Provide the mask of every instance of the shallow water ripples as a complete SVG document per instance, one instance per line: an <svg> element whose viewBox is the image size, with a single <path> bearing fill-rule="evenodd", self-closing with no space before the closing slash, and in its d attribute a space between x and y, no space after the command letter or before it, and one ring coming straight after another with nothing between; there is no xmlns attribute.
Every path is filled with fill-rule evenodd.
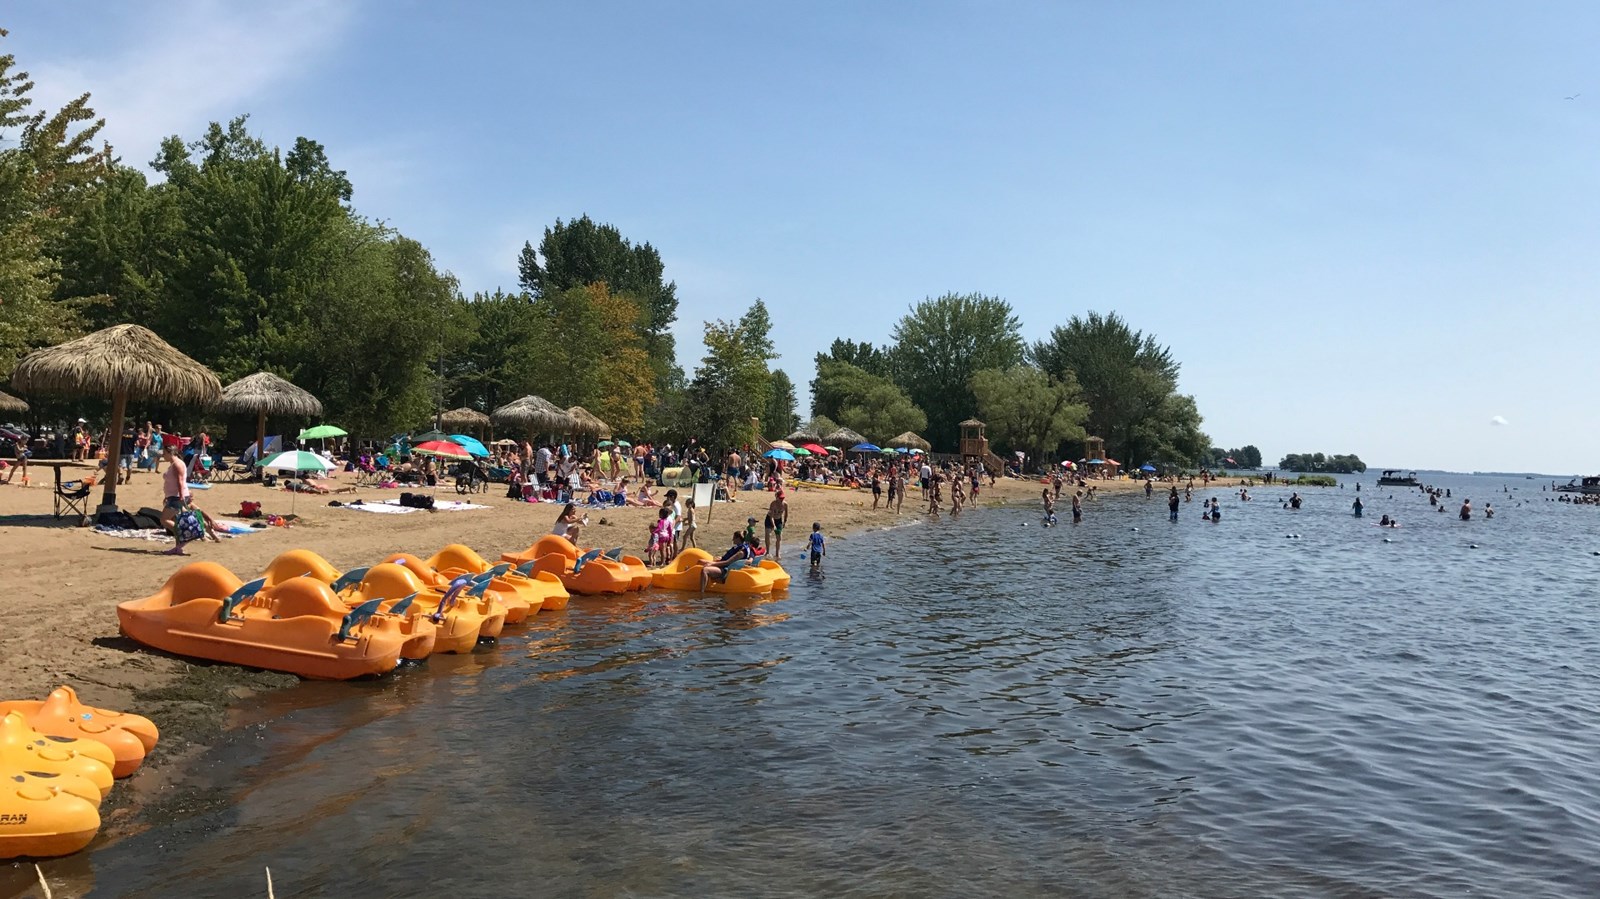
<svg viewBox="0 0 1600 899"><path fill-rule="evenodd" d="M1275 490L1246 505L1228 497L1222 525L1197 522L1200 494L1171 525L1160 496L1091 503L1085 526L1044 529L1027 511L988 511L905 531L835 541L824 580L797 575L790 596L780 601L648 593L619 600L581 600L485 653L431 664L378 684L306 686L214 755L233 772L234 808L203 821L159 829L94 855L97 871L128 886L117 895L190 894L202 868L217 896L250 889L261 864L273 864L282 894L357 893L376 879L392 894L537 892L543 895L1216 895L1339 896L1583 895L1600 881L1600 767L1596 763L1594 547L1600 548L1597 510L1508 502L1496 521L1461 524L1412 495L1369 501L1367 522L1348 516L1349 491L1314 492L1298 514L1282 509ZM179 834L191 844L183 859L155 866L140 851ZM1370 526L1383 510L1407 521L1399 532Z"/></svg>

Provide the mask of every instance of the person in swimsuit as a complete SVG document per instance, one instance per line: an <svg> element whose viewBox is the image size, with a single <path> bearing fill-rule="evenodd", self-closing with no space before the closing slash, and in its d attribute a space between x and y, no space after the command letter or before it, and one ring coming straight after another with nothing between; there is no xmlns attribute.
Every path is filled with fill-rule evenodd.
<svg viewBox="0 0 1600 899"><path fill-rule="evenodd" d="M1470 499L1465 499L1461 507L1459 514L1459 519L1463 521L1467 521L1471 519L1471 508Z"/></svg>
<svg viewBox="0 0 1600 899"><path fill-rule="evenodd" d="M1083 518L1082 505L1083 495L1083 491L1075 491L1072 498L1072 512L1074 524L1082 523Z"/></svg>
<svg viewBox="0 0 1600 899"><path fill-rule="evenodd" d="M898 512L896 507L898 498L899 475L897 471L891 471L888 478L888 498L884 509L894 509Z"/></svg>
<svg viewBox="0 0 1600 899"><path fill-rule="evenodd" d="M882 482L880 477L875 468L871 478L871 491L873 498L873 510L876 511L879 507L880 500L882 495Z"/></svg>
<svg viewBox="0 0 1600 899"><path fill-rule="evenodd" d="M764 525L764 543L771 548L771 555L775 560L781 558L781 546L783 530L787 523L789 508L785 498L785 493L780 488L769 506Z"/></svg>
<svg viewBox="0 0 1600 899"><path fill-rule="evenodd" d="M1179 520L1179 513L1180 501L1176 485L1170 489L1168 500L1169 512L1169 520L1175 522Z"/></svg>

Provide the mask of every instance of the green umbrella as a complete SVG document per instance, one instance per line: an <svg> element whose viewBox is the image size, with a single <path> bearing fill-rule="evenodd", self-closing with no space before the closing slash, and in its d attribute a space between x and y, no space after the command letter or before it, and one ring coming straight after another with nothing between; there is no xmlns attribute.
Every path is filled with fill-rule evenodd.
<svg viewBox="0 0 1600 899"><path fill-rule="evenodd" d="M348 432L336 426L323 424L301 431L298 439L305 440L347 436Z"/></svg>
<svg viewBox="0 0 1600 899"><path fill-rule="evenodd" d="M301 451L288 451L275 454L256 463L257 467L275 470L292 470L298 473L312 471L326 472L331 469L332 463L312 453Z"/></svg>
<svg viewBox="0 0 1600 899"><path fill-rule="evenodd" d="M620 447L631 448L632 444L625 440L617 440L616 445Z"/></svg>
<svg viewBox="0 0 1600 899"><path fill-rule="evenodd" d="M880 451L882 455L891 456L897 455L896 451L892 448L884 448Z"/></svg>
<svg viewBox="0 0 1600 899"><path fill-rule="evenodd" d="M835 446L826 446L825 449L831 453L836 453L841 452L839 448Z"/></svg>
<svg viewBox="0 0 1600 899"><path fill-rule="evenodd" d="M802 447L797 447L790 451L794 456L808 456L812 455L811 451L807 450Z"/></svg>
<svg viewBox="0 0 1600 899"><path fill-rule="evenodd" d="M596 443L597 448L606 448L614 445L613 441L609 440L603 440Z"/></svg>

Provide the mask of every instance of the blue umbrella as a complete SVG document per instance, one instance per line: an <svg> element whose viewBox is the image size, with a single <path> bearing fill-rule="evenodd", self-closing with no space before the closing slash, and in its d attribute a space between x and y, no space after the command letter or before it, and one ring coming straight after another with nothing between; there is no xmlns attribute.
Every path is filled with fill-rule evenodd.
<svg viewBox="0 0 1600 899"><path fill-rule="evenodd" d="M860 443L851 448L851 451L856 452L880 452L881 450L878 446L868 443Z"/></svg>
<svg viewBox="0 0 1600 899"><path fill-rule="evenodd" d="M465 435L449 435L449 440L459 445L471 455L477 457L487 457L491 454L479 440Z"/></svg>
<svg viewBox="0 0 1600 899"><path fill-rule="evenodd" d="M1148 472L1152 473L1157 471L1156 467L1149 463L1145 463L1145 464L1141 466L1140 470L1144 472Z"/></svg>
<svg viewBox="0 0 1600 899"><path fill-rule="evenodd" d="M904 455L912 453L912 449L904 447L900 447L896 449L896 453Z"/></svg>
<svg viewBox="0 0 1600 899"><path fill-rule="evenodd" d="M1106 461L1102 459L1090 459L1086 464L1095 465L1102 465L1106 464Z"/></svg>
<svg viewBox="0 0 1600 899"><path fill-rule="evenodd" d="M765 458L787 461L794 461L796 457L788 451L780 448L775 448L768 451L764 454Z"/></svg>

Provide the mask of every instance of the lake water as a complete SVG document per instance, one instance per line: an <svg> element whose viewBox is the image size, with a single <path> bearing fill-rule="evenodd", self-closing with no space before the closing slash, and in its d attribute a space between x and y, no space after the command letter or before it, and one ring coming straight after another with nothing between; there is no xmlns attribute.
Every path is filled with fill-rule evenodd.
<svg viewBox="0 0 1600 899"><path fill-rule="evenodd" d="M62 863L98 896L265 896L262 868L272 867L278 896L1584 896L1600 891L1600 716L1597 712L1600 509L1547 502L1546 481L1437 476L1455 495L1441 514L1417 491L1375 489L1368 475L1365 519L1350 516L1351 490L1309 490L1302 511L1281 508L1287 489L1260 487L1248 504L1226 490L1199 491L1170 524L1162 496L1108 498L1089 506L1086 524L1045 529L1031 510L991 510L833 543L824 578L808 579L800 562L788 597L767 601L659 593L582 601L467 658L443 658L375 683L306 685L253 703L230 738L194 765L195 782L219 788L227 802ZM1495 520L1456 521L1462 492L1497 509ZM1222 524L1199 520L1201 498L1223 497ZM1399 531L1374 526L1384 511L1401 518Z"/></svg>

